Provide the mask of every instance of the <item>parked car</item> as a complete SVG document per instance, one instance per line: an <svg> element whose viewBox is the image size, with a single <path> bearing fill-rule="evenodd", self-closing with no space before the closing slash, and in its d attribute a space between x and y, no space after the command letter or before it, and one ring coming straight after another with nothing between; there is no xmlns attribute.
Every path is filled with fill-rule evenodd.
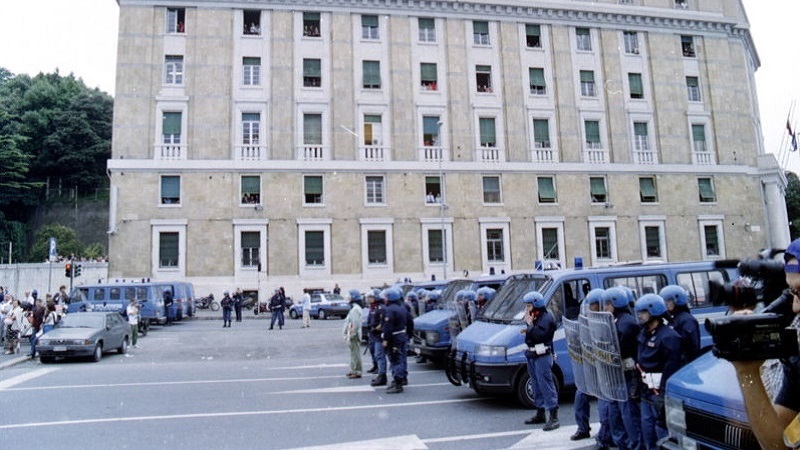
<svg viewBox="0 0 800 450"><path fill-rule="evenodd" d="M340 295L327 292L315 292L311 294L311 306L310 317L316 319L325 319L331 316L337 316L344 318L348 313L350 309L349 302ZM293 304L289 310L289 314L292 319L297 319L302 317L302 300L296 304Z"/></svg>
<svg viewBox="0 0 800 450"><path fill-rule="evenodd" d="M37 345L41 363L49 363L60 357L90 357L95 363L101 359L104 352L116 349L120 354L125 354L128 348L130 327L121 314L117 312L83 312L68 314L49 332L41 336Z"/></svg>

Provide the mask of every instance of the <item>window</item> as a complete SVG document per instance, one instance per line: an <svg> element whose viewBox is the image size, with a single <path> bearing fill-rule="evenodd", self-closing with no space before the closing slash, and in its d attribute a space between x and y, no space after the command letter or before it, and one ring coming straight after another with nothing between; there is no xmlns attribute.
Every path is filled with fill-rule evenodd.
<svg viewBox="0 0 800 450"><path fill-rule="evenodd" d="M307 113L304 114L303 133L303 141L304 145L322 145L322 118L321 114Z"/></svg>
<svg viewBox="0 0 800 450"><path fill-rule="evenodd" d="M365 178L366 202L368 204L385 204L385 181L383 176L368 176Z"/></svg>
<svg viewBox="0 0 800 450"><path fill-rule="evenodd" d="M243 85L248 86L256 86L260 85L261 57L243 57Z"/></svg>
<svg viewBox="0 0 800 450"><path fill-rule="evenodd" d="M576 44L577 50L582 51L592 51L592 47L590 30L587 28L576 28Z"/></svg>
<svg viewBox="0 0 800 450"><path fill-rule="evenodd" d="M324 231L305 231L305 262L307 266L325 266Z"/></svg>
<svg viewBox="0 0 800 450"><path fill-rule="evenodd" d="M644 94L642 82L642 75L639 73L628 73L628 77L630 93L630 99L640 99L644 98Z"/></svg>
<svg viewBox="0 0 800 450"><path fill-rule="evenodd" d="M586 97L596 97L595 84L594 71L590 71L580 70L580 78L581 96Z"/></svg>
<svg viewBox="0 0 800 450"><path fill-rule="evenodd" d="M530 89L530 93L534 95L546 95L546 85L543 68L529 68Z"/></svg>
<svg viewBox="0 0 800 450"><path fill-rule="evenodd" d="M488 93L492 93L491 66L483 65L476 65L476 86L477 92Z"/></svg>
<svg viewBox="0 0 800 450"><path fill-rule="evenodd" d="M495 118L479 118L480 146L489 148L496 147L496 139Z"/></svg>
<svg viewBox="0 0 800 450"><path fill-rule="evenodd" d="M647 258L662 258L661 232L661 226L644 226L645 249Z"/></svg>
<svg viewBox="0 0 800 450"><path fill-rule="evenodd" d="M182 112L163 112L162 121L162 144L181 144L182 124Z"/></svg>
<svg viewBox="0 0 800 450"><path fill-rule="evenodd" d="M166 29L167 33L185 33L185 8L167 8L167 20Z"/></svg>
<svg viewBox="0 0 800 450"><path fill-rule="evenodd" d="M534 119L533 121L534 143L534 147L538 149L541 148L551 148L549 129L549 119Z"/></svg>
<svg viewBox="0 0 800 450"><path fill-rule="evenodd" d="M439 263L444 262L444 250L443 246L444 238L443 240L444 231L440 229L428 229L428 248L429 262L434 263Z"/></svg>
<svg viewBox="0 0 800 450"><path fill-rule="evenodd" d="M261 183L260 176L241 176L241 204L246 205L257 205L261 204L260 191L260 185Z"/></svg>
<svg viewBox="0 0 800 450"><path fill-rule="evenodd" d="M710 300L707 295L712 290L709 281L715 281L718 285L722 285L726 282L726 278L720 270L712 270L707 272L693 272L681 273L676 275L677 284L686 289L689 295L690 308L700 307L708 305Z"/></svg>
<svg viewBox="0 0 800 450"><path fill-rule="evenodd" d="M718 226L716 225L703 225L703 233L705 244L705 256L710 257L717 257L721 256L721 249L719 237Z"/></svg>
<svg viewBox="0 0 800 450"><path fill-rule="evenodd" d="M526 24L526 46L529 48L542 48L541 34L541 30L540 25L530 24Z"/></svg>
<svg viewBox="0 0 800 450"><path fill-rule="evenodd" d="M497 204L501 203L501 195L500 176L483 176L483 202L486 204Z"/></svg>
<svg viewBox="0 0 800 450"><path fill-rule="evenodd" d="M595 259L612 259L610 228L606 227L595 227L594 229Z"/></svg>
<svg viewBox="0 0 800 450"><path fill-rule="evenodd" d="M362 85L364 89L381 89L380 61L370 61L366 60L362 62Z"/></svg>
<svg viewBox="0 0 800 450"><path fill-rule="evenodd" d="M713 203L717 202L712 178L698 178L699 201L702 203Z"/></svg>
<svg viewBox="0 0 800 450"><path fill-rule="evenodd" d="M607 188L606 190L605 178L601 177L590 177L590 195L592 203L605 203L608 201Z"/></svg>
<svg viewBox="0 0 800 450"><path fill-rule="evenodd" d="M303 87L321 87L321 59L303 59Z"/></svg>
<svg viewBox="0 0 800 450"><path fill-rule="evenodd" d="M584 122L586 145L586 147L590 149L602 149L602 144L600 136L600 132L599 121L593 120L587 120Z"/></svg>
<svg viewBox="0 0 800 450"><path fill-rule="evenodd" d="M693 150L696 152L704 152L708 151L708 147L706 142L705 129L705 124L691 124L692 132Z"/></svg>
<svg viewBox="0 0 800 450"><path fill-rule="evenodd" d="M689 57L693 58L696 57L696 54L694 42L694 36L682 35L681 38L681 45L682 53L684 57Z"/></svg>
<svg viewBox="0 0 800 450"><path fill-rule="evenodd" d="M548 260L560 260L559 247L558 228L543 227L541 230L542 240L543 259Z"/></svg>
<svg viewBox="0 0 800 450"><path fill-rule="evenodd" d="M322 176L304 176L304 202L306 205L323 204L323 180Z"/></svg>
<svg viewBox="0 0 800 450"><path fill-rule="evenodd" d="M640 151L650 151L648 129L648 124L645 122L634 122L634 146L635 150Z"/></svg>
<svg viewBox="0 0 800 450"><path fill-rule="evenodd" d="M423 116L423 146L441 146L439 135L440 131L440 116Z"/></svg>
<svg viewBox="0 0 800 450"><path fill-rule="evenodd" d="M243 35L261 35L261 10L243 10Z"/></svg>
<svg viewBox="0 0 800 450"><path fill-rule="evenodd" d="M475 45L490 45L489 30L489 25L487 21L473 21L473 41Z"/></svg>
<svg viewBox="0 0 800 450"><path fill-rule="evenodd" d="M361 15L362 31L362 39L369 40L375 40L379 39L379 21L378 16L374 15Z"/></svg>
<svg viewBox="0 0 800 450"><path fill-rule="evenodd" d="M364 126L363 130L364 144L366 146L378 146L382 145L382 119L380 115L364 115Z"/></svg>
<svg viewBox="0 0 800 450"><path fill-rule="evenodd" d="M241 265L244 267L258 267L260 260L260 232L255 231L241 232L241 252L242 258Z"/></svg>
<svg viewBox="0 0 800 450"><path fill-rule="evenodd" d="M176 85L182 85L184 72L183 67L183 56L179 55L167 55L165 58L165 84Z"/></svg>
<svg viewBox="0 0 800 450"><path fill-rule="evenodd" d="M418 18L419 34L419 41L424 42L436 42L435 19L431 18Z"/></svg>
<svg viewBox="0 0 800 450"><path fill-rule="evenodd" d="M688 0L674 0L675 8L680 9L688 9Z"/></svg>
<svg viewBox="0 0 800 450"><path fill-rule="evenodd" d="M421 86L423 90L432 91L438 91L438 84L437 63L420 63L420 72Z"/></svg>
<svg viewBox="0 0 800 450"><path fill-rule="evenodd" d="M303 37L321 37L320 28L320 13L316 12L303 12Z"/></svg>
<svg viewBox="0 0 800 450"><path fill-rule="evenodd" d="M656 191L655 178L653 177L639 177L640 201L643 203L654 203L658 202L657 189Z"/></svg>
<svg viewBox="0 0 800 450"><path fill-rule="evenodd" d="M538 193L538 197L539 203L555 204L557 200L556 191L554 181L554 177L537 177Z"/></svg>
<svg viewBox="0 0 800 450"><path fill-rule="evenodd" d="M487 258L488 262L492 263L505 262L504 251L504 246L503 229L486 229L486 238Z"/></svg>
<svg viewBox="0 0 800 450"><path fill-rule="evenodd" d="M442 204L442 193L441 178L438 176L425 176L425 204Z"/></svg>
<svg viewBox="0 0 800 450"><path fill-rule="evenodd" d="M386 231L382 230L367 230L367 246L368 260L369 264L387 264L387 258Z"/></svg>
<svg viewBox="0 0 800 450"><path fill-rule="evenodd" d="M173 268L178 267L179 251L179 232L161 232L159 235L159 268Z"/></svg>
<svg viewBox="0 0 800 450"><path fill-rule="evenodd" d="M242 113L242 145L246 146L259 145L260 141L260 113Z"/></svg>
<svg viewBox="0 0 800 450"><path fill-rule="evenodd" d="M699 81L698 77L694 76L686 76L686 82L688 97L689 102L701 102L701 94L699 85Z"/></svg>
<svg viewBox="0 0 800 450"><path fill-rule="evenodd" d="M180 176L165 176L161 176L161 205L179 205L181 202L181 197L180 193L181 189L180 182Z"/></svg>
<svg viewBox="0 0 800 450"><path fill-rule="evenodd" d="M638 32L630 31L623 32L624 48L626 54L638 55L639 51Z"/></svg>

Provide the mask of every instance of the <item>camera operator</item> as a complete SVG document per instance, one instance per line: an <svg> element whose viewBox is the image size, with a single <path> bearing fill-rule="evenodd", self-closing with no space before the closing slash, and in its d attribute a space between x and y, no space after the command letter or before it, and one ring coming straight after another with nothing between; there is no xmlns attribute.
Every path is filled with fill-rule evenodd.
<svg viewBox="0 0 800 450"><path fill-rule="evenodd" d="M735 368L752 429L761 447L765 449L783 449L790 445L795 449L799 443L790 444L784 441L784 431L789 432L787 428L800 410L800 356L782 359L783 371L782 383L773 404L762 381L760 370L764 361L731 361ZM784 267L786 283L790 287L783 295L792 295L792 312L795 316L791 326L797 328L800 317L800 239L792 242L784 253ZM784 303L780 297L768 309L779 302Z"/></svg>

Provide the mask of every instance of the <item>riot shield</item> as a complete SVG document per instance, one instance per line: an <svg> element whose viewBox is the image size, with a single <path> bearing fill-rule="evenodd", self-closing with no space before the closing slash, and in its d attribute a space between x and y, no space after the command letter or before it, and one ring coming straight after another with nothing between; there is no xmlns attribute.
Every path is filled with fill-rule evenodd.
<svg viewBox="0 0 800 450"><path fill-rule="evenodd" d="M591 337L591 345L597 377L600 397L611 401L628 401L629 395L625 379L617 330L613 315L608 312L588 312L587 321Z"/></svg>
<svg viewBox="0 0 800 450"><path fill-rule="evenodd" d="M583 366L584 362L580 336L580 326L579 322L570 320L564 317L562 321L567 341L567 346L573 373L575 385L578 390L582 392L587 392Z"/></svg>
<svg viewBox="0 0 800 450"><path fill-rule="evenodd" d="M463 330L466 326L466 312L463 301L453 301L448 303L448 308L451 312L449 323L449 331L451 340L454 344L456 338L462 329Z"/></svg>
<svg viewBox="0 0 800 450"><path fill-rule="evenodd" d="M598 378L596 368L595 356L593 347L591 334L588 320L586 316L579 316L580 341L582 349L584 382L586 390L582 392L592 396L600 397L600 390L598 384Z"/></svg>

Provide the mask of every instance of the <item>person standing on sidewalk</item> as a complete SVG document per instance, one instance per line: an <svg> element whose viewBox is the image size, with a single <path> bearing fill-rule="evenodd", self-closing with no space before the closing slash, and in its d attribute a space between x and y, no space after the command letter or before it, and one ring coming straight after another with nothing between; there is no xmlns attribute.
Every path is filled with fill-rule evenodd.
<svg viewBox="0 0 800 450"><path fill-rule="evenodd" d="M302 327L306 328L310 327L311 298L310 294L307 292L303 294L302 307L302 320L303 324Z"/></svg>
<svg viewBox="0 0 800 450"><path fill-rule="evenodd" d="M242 322L242 306L244 300L242 294L241 289L237 287L234 293L233 298L233 305L235 314L235 318L236 322Z"/></svg>
<svg viewBox="0 0 800 450"><path fill-rule="evenodd" d="M11 307L9 311L6 315L3 324L6 327L5 354L19 353L19 336L22 320L28 320L23 317L23 311L18 300L14 299L11 302Z"/></svg>
<svg viewBox="0 0 800 450"><path fill-rule="evenodd" d="M362 378L362 363L360 351L362 315L363 311L360 305L361 295L359 291L354 289L349 291L351 308L346 317L343 329L343 337L349 348L350 352L350 371L346 376L350 379Z"/></svg>
<svg viewBox="0 0 800 450"><path fill-rule="evenodd" d="M222 299L219 304L222 306L223 316L223 327L231 327L231 318L233 306L233 300L230 296L229 292L225 291Z"/></svg>
<svg viewBox="0 0 800 450"><path fill-rule="evenodd" d="M131 331L131 343L134 348L138 348L138 324L140 311L135 299L130 299L129 304L126 309L126 313Z"/></svg>

